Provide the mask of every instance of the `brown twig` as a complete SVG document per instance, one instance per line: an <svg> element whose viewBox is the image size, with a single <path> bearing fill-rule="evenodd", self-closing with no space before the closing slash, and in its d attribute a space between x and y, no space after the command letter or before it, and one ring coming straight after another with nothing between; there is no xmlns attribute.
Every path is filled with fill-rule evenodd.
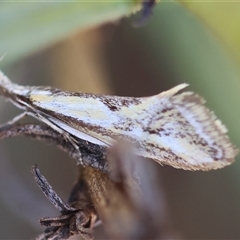
<svg viewBox="0 0 240 240"><path fill-rule="evenodd" d="M30 137L39 140L43 140L55 145L77 160L81 154L85 167L80 167L79 178L72 191L67 205L60 199L36 167L33 168L33 173L38 184L51 202L60 209L61 215L58 217L45 218L39 221L45 226L49 226L44 234L40 235L41 239L56 239L67 238L80 232L87 239L91 238L91 230L98 216L102 221L107 234L112 238L131 239L141 239L152 238L163 239L168 237L168 219L163 194L159 185L159 181L155 166L151 167L152 161L148 161L133 154L127 144L117 143L114 149L108 150L80 139L76 139L79 146L80 152L75 148L58 133L46 126L34 124L24 124L20 125L5 125L0 127L0 139L22 135ZM62 206L67 206L67 208L62 208Z"/></svg>
<svg viewBox="0 0 240 240"><path fill-rule="evenodd" d="M40 219L40 224L47 227L44 233L38 236L37 240L52 239L67 239L71 236L79 234L85 239L88 240L93 239L92 229L96 223L98 218L94 208L90 197L84 179L79 179L72 190L68 203L64 203L64 202L57 194L53 189L46 179L40 172L40 171L36 165L32 167L32 173L38 185L47 198L61 213L61 215L57 217L47 217Z"/></svg>
<svg viewBox="0 0 240 240"><path fill-rule="evenodd" d="M165 239L169 237L173 237L172 233L169 229L165 202L161 187L159 185L159 176L153 163L145 159L141 159L133 154L126 145L122 146L119 142L108 157L109 168L111 172L107 175L96 169L88 167L83 169L84 178L87 183L93 203L107 233L113 239Z"/></svg>
<svg viewBox="0 0 240 240"><path fill-rule="evenodd" d="M78 150L69 142L64 139L61 134L55 131L50 127L37 124L8 124L0 126L0 140L11 137L20 136L26 136L37 140L44 141L48 143L56 146L65 152L74 159L78 162L81 157L85 166L91 166L101 170L101 171L105 172L107 171L107 167L105 159L106 159L107 149L101 146L90 143L81 139L76 139L78 145L80 150Z"/></svg>

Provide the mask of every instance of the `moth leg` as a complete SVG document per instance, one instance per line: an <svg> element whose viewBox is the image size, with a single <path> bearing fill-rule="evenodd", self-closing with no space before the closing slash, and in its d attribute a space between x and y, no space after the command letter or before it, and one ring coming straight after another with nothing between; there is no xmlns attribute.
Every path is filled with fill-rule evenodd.
<svg viewBox="0 0 240 240"><path fill-rule="evenodd" d="M79 158L79 163L83 165L84 165L81 155L81 153L79 149L79 147L76 140L67 132L60 128L49 120L40 114L36 113L29 112L28 114L39 120L43 122L56 131L62 135L66 141L70 142L73 146L79 153L80 157Z"/></svg>
<svg viewBox="0 0 240 240"><path fill-rule="evenodd" d="M78 159L79 163L80 164L84 165L82 158L81 151L80 153L79 147L76 140L68 133L62 129L57 126L53 123L43 116L37 113L34 113L26 111L18 115L11 120L7 122L4 124L0 125L0 127L8 126L13 125L28 115L29 116L31 116L43 122L56 131L62 135L66 141L70 142L75 149L79 154L78 153L79 157Z"/></svg>
<svg viewBox="0 0 240 240"><path fill-rule="evenodd" d="M30 114L34 116L38 119L46 124L56 131L60 133L65 139L66 140L73 142L74 142L75 145L75 142L72 137L71 137L69 133L68 133L62 129L60 128L49 120L43 116L39 114L31 113ZM76 146L75 146L77 150L78 148L77 144Z"/></svg>
<svg viewBox="0 0 240 240"><path fill-rule="evenodd" d="M29 114L26 112L24 112L20 114L15 117L4 124L2 125L12 125L24 118Z"/></svg>

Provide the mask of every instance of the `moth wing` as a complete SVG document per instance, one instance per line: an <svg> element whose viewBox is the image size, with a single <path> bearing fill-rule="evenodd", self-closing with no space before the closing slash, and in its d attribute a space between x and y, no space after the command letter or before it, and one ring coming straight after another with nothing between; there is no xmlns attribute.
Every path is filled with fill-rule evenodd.
<svg viewBox="0 0 240 240"><path fill-rule="evenodd" d="M146 98L141 105L137 106L135 112L137 113L135 117L136 121L136 127L139 122L140 124L138 131L140 134L135 136L141 146L140 155L154 159L158 162L170 165L177 168L181 168L189 170L207 170L220 168L230 164L234 159L238 151L231 143L227 135L227 130L220 120L218 120L214 113L204 106L205 101L199 96L191 92L176 93L187 85L181 85L152 97Z"/></svg>
<svg viewBox="0 0 240 240"><path fill-rule="evenodd" d="M36 108L41 109L46 113L49 113L49 118L62 128L74 135L97 144L112 145L117 137L121 136L129 138L138 145L138 149L136 153L144 157L151 158L162 164L167 164L177 168L181 168L191 170L207 170L220 168L230 164L236 155L237 151L230 141L227 135L227 130L211 111L204 106L205 101L199 96L191 92L177 93L188 85L186 84L181 84L171 89L151 97L137 98L98 95L79 93L55 92L51 90L47 90L42 92L36 89L31 92L30 99Z"/></svg>

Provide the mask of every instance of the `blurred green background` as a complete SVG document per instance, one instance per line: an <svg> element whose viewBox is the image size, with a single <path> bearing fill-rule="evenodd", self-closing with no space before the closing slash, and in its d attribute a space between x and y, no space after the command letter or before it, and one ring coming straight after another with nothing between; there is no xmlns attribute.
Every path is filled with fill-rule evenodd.
<svg viewBox="0 0 240 240"><path fill-rule="evenodd" d="M105 2L97 1L89 3L77 2L0 2L0 55L5 55L0 67L11 80L18 83L32 85L49 85L68 90L135 96L153 95L183 82L191 83L189 89L200 94L207 100L207 104L225 124L229 130L229 135L236 146L240 148L240 71L240 2L181 2L163 1L157 5L151 18L144 27L132 28L132 23L137 19L137 15L116 21L119 17L129 15L140 7L139 1L122 1ZM75 162L56 148L33 140L19 137L2 141L0 147L0 239L25 239L32 238L42 231L38 223L39 218L58 214L45 198L36 185L30 173L30 166L37 163L45 176L63 198L67 200L68 194L77 174ZM240 239L240 160L239 156L234 164L221 170L206 172L190 172L157 165L161 175L172 226L179 236L185 239ZM1 122L6 121L20 112L1 97ZM100 226L95 231L99 239L105 237Z"/></svg>

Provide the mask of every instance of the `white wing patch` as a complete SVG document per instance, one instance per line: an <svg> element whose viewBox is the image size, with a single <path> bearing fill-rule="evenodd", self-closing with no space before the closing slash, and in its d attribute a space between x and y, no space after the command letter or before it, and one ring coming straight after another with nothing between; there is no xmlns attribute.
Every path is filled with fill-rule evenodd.
<svg viewBox="0 0 240 240"><path fill-rule="evenodd" d="M189 170L207 170L220 168L230 164L234 159L238 152L232 144L226 134L227 130L211 111L204 106L204 100L197 95L191 92L178 93L178 91L186 87L188 84L181 84L167 91L151 97L140 98L96 95L92 94L71 92L65 92L57 89L34 87L24 87L13 84L0 75L0 86L5 95L18 104L26 102L26 106L31 106L31 110L43 115L60 128L73 135L96 144L108 146L113 144L119 138L126 138L137 144L138 148L136 153L141 156L153 159L161 164L167 164L177 168L181 168Z"/></svg>

